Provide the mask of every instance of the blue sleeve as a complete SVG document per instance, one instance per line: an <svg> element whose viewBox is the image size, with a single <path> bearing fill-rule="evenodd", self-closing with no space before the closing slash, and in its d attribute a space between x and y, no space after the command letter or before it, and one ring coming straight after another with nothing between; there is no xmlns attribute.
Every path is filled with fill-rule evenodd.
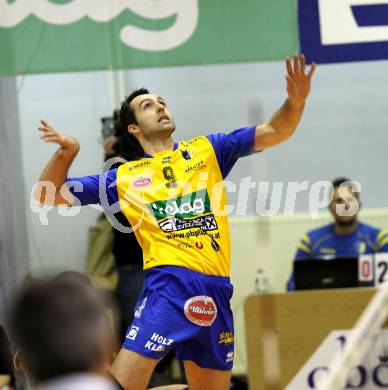
<svg viewBox="0 0 388 390"><path fill-rule="evenodd" d="M118 195L116 183L117 168L97 175L69 178L66 181L69 190L78 201L77 203L81 205L96 204L103 204L107 201L110 206L118 201Z"/></svg>
<svg viewBox="0 0 388 390"><path fill-rule="evenodd" d="M254 143L255 127L248 127L235 130L229 134L217 133L206 136L213 146L217 158L220 169L224 179L228 175L238 158L247 156L255 152L254 149Z"/></svg>
<svg viewBox="0 0 388 390"><path fill-rule="evenodd" d="M383 230L380 230L375 240L376 250L378 252L388 252L388 231L385 229L381 229Z"/></svg>

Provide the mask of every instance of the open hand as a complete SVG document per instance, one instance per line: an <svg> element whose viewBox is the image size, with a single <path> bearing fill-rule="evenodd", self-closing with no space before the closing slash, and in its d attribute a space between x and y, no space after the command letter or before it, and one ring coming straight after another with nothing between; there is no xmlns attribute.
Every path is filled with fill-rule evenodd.
<svg viewBox="0 0 388 390"><path fill-rule="evenodd" d="M46 142L58 144L61 148L63 150L69 151L77 153L80 147L78 141L73 137L62 133L56 130L43 120L41 120L41 124L38 129L41 133L40 138Z"/></svg>
<svg viewBox="0 0 388 390"><path fill-rule="evenodd" d="M305 56L302 54L296 54L293 56L293 60L287 57L286 62L287 75L286 76L287 84L287 88L288 98L291 103L297 106L301 106L304 104L307 97L310 91L311 81L313 75L316 67L316 63L312 63L312 65L306 75L306 71Z"/></svg>

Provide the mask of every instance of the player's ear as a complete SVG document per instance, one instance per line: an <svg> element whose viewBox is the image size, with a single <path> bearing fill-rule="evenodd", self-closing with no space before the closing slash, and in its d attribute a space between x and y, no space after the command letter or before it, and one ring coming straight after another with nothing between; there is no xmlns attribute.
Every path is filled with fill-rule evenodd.
<svg viewBox="0 0 388 390"><path fill-rule="evenodd" d="M136 137L136 135L140 133L140 130L138 126L134 124L130 124L129 126L128 124L128 132Z"/></svg>
<svg viewBox="0 0 388 390"><path fill-rule="evenodd" d="M330 213L334 216L335 216L335 208L336 206L334 200L331 200L331 201L328 206L328 209Z"/></svg>

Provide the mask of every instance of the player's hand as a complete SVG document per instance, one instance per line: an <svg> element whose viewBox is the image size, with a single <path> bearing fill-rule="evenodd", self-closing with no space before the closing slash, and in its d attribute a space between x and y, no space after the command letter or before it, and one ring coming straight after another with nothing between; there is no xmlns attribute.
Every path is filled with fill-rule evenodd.
<svg viewBox="0 0 388 390"><path fill-rule="evenodd" d="M55 143L59 145L63 151L68 151L73 153L77 153L80 148L78 141L73 137L62 133L56 130L43 120L41 120L41 123L38 129L41 133L40 138L46 142L51 143Z"/></svg>
<svg viewBox="0 0 388 390"><path fill-rule="evenodd" d="M295 54L292 61L288 56L286 59L286 65L287 73L286 77L287 83L287 88L288 98L291 103L296 106L303 106L308 95L310 91L311 82L316 66L313 62L308 72L306 74L306 62L304 54Z"/></svg>

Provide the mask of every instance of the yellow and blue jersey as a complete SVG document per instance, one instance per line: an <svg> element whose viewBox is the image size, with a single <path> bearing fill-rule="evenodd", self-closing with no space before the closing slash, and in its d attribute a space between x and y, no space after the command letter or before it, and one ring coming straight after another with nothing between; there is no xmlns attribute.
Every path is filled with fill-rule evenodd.
<svg viewBox="0 0 388 390"><path fill-rule="evenodd" d="M334 224L329 224L319 228L310 231L302 237L298 244L294 261L315 258L332 258L338 256L343 256L356 257L362 254L371 254L381 252L388 252L388 231L384 229L380 229L363 223L358 223L356 230L350 234L346 235L339 235L335 234ZM294 290L294 282L293 275L290 276L287 287L288 290Z"/></svg>
<svg viewBox="0 0 388 390"><path fill-rule="evenodd" d="M238 158L251 154L254 150L254 141L255 127L237 129L229 134L218 133L206 136L202 136L175 144L173 150L163 151L152 156L146 155L142 159L124 164L119 167L97 175L68 179L68 187L77 199L75 204L102 204L105 209L117 204L135 230L134 232L143 251L143 259L144 269L162 266L179 266L209 275L228 276L230 272L230 242L226 208L227 204L227 196L223 182Z"/></svg>

